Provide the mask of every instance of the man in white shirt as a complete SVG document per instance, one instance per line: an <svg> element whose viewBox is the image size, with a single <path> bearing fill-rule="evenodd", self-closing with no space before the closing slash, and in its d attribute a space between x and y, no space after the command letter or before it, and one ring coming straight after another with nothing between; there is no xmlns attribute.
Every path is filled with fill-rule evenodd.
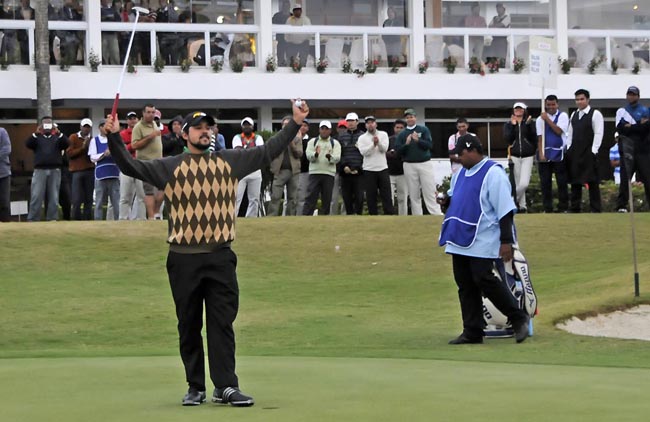
<svg viewBox="0 0 650 422"><path fill-rule="evenodd" d="M555 173L558 192L558 212L567 212L569 199L567 173L564 155L566 144L567 133L569 126L569 116L558 109L558 98L554 95L548 95L545 99L545 109L536 120L536 132L538 136L538 165L544 212L549 213L553 212L552 179L553 173ZM544 132L544 140L541 139Z"/></svg>
<svg viewBox="0 0 650 422"><path fill-rule="evenodd" d="M457 125L456 123L457 132L449 137L448 142L448 148L452 174L457 173L462 167L460 160L455 152L457 140L460 137L466 134L469 134L473 136L477 136L473 133L468 132L469 126L468 120L462 117L457 119Z"/></svg>
<svg viewBox="0 0 650 422"><path fill-rule="evenodd" d="M237 191L236 212L239 215L239 209L245 192L247 191L248 205L245 217L259 217L261 187L262 183L262 175L261 170L257 170L242 178L239 182ZM241 122L242 133L235 135L232 141L232 145L233 149L246 149L264 145L263 138L253 131L254 125L254 120L250 117L245 117Z"/></svg>
<svg viewBox="0 0 650 422"><path fill-rule="evenodd" d="M597 213L601 212L601 198L599 186L599 177L597 163L597 154L602 142L604 130L604 122L602 114L589 106L590 96L589 91L580 89L575 92L575 100L578 110L571 115L567 138L567 152L566 156L569 181L571 185L570 206L570 212L580 213L581 209L582 185L587 184L589 189L590 211Z"/></svg>
<svg viewBox="0 0 650 422"><path fill-rule="evenodd" d="M369 215L378 215L377 202L377 192L379 191L381 198L383 211L385 215L390 215L394 214L392 200L391 185L386 156L389 144L389 138L387 133L377 129L377 124L374 115L365 117L366 133L360 136L357 143L357 147L363 156L363 169L364 187L369 213Z"/></svg>

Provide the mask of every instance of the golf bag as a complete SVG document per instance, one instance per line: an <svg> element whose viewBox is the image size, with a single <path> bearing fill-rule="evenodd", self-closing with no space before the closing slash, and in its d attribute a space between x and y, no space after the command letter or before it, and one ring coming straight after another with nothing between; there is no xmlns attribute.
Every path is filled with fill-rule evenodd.
<svg viewBox="0 0 650 422"><path fill-rule="evenodd" d="M505 283L515 299L520 309L524 309L531 319L537 314L537 298L533 288L528 266L528 262L520 250L516 243L513 248L513 260L508 262L504 262L500 259L495 259L493 271L496 276ZM483 314L486 325L485 332L485 337L510 337L514 334L512 328L506 316L497 309L489 299L484 297L483 300Z"/></svg>

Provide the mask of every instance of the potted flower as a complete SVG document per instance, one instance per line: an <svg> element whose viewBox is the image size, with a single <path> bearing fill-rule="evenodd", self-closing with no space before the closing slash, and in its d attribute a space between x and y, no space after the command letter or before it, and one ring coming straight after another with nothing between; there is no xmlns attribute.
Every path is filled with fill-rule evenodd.
<svg viewBox="0 0 650 422"><path fill-rule="evenodd" d="M342 60L342 72L345 73L352 73L352 67L351 60L348 58L346 58Z"/></svg>
<svg viewBox="0 0 650 422"><path fill-rule="evenodd" d="M3 71L8 69L10 64L9 61L7 52L4 53L4 54L0 56L0 70L4 70Z"/></svg>
<svg viewBox="0 0 650 422"><path fill-rule="evenodd" d="M135 74L137 73L137 69L131 60L129 59L127 66L127 72L130 73Z"/></svg>
<svg viewBox="0 0 650 422"><path fill-rule="evenodd" d="M154 72L159 73L161 73L165 66L165 61L162 57L158 56L156 56L153 62L153 64Z"/></svg>
<svg viewBox="0 0 650 422"><path fill-rule="evenodd" d="M486 75L485 74L485 68L483 63L477 57L473 56L470 60L468 64L469 73L474 74L479 74L482 76Z"/></svg>
<svg viewBox="0 0 650 422"><path fill-rule="evenodd" d="M232 71L236 73L242 73L245 66L243 62L240 58L236 58L230 61L230 66Z"/></svg>
<svg viewBox="0 0 650 422"><path fill-rule="evenodd" d="M512 64L513 64L513 69L515 73L519 73L524 69L526 65L524 59L520 57L515 57Z"/></svg>
<svg viewBox="0 0 650 422"><path fill-rule="evenodd" d="M315 68L318 73L324 73L326 70L328 66L328 62L327 59L320 59L318 60L317 60Z"/></svg>
<svg viewBox="0 0 650 422"><path fill-rule="evenodd" d="M596 70L606 59L604 56L597 55L590 61L587 67L587 68L589 74L594 74Z"/></svg>
<svg viewBox="0 0 650 422"><path fill-rule="evenodd" d="M488 68L489 73L495 73L499 72L500 64L497 58L491 58L486 64L487 70Z"/></svg>
<svg viewBox="0 0 650 422"><path fill-rule="evenodd" d="M560 68L564 75L565 74L569 74L571 69L571 65L568 59L563 59L560 57L558 57L558 63L560 64Z"/></svg>
<svg viewBox="0 0 650 422"><path fill-rule="evenodd" d="M447 57L448 58L443 59L443 63L446 68L447 72L452 74L454 73L457 66L457 61L455 57L451 56Z"/></svg>
<svg viewBox="0 0 650 422"><path fill-rule="evenodd" d="M218 73L222 70L223 66L223 60L213 59L211 61L211 65L213 72Z"/></svg>
<svg viewBox="0 0 650 422"><path fill-rule="evenodd" d="M614 58L613 57L610 63L611 67L611 69L613 74L616 74L619 67L619 65L618 60L617 60Z"/></svg>
<svg viewBox="0 0 650 422"><path fill-rule="evenodd" d="M377 69L379 62L379 60L375 59L367 59L365 63L365 72L368 73L375 73Z"/></svg>
<svg viewBox="0 0 650 422"><path fill-rule="evenodd" d="M99 56L95 53L93 49L91 49L88 58L88 62L90 66L92 72L96 72L98 71L98 67L101 63L101 60Z"/></svg>
<svg viewBox="0 0 650 422"><path fill-rule="evenodd" d="M636 75L637 74L640 72L640 65L639 61L635 61L635 63L632 70L632 73Z"/></svg>
<svg viewBox="0 0 650 422"><path fill-rule="evenodd" d="M397 73L399 70L401 66L401 65L400 61L398 57L393 57L391 58L390 67L390 72L393 73Z"/></svg>
<svg viewBox="0 0 650 422"><path fill-rule="evenodd" d="M272 73L273 71L274 73L277 68L277 60L274 56L270 54L266 59L266 71Z"/></svg>
<svg viewBox="0 0 650 422"><path fill-rule="evenodd" d="M299 58L297 57L291 57L290 62L290 66L293 71L297 73L301 72L303 66Z"/></svg>
<svg viewBox="0 0 650 422"><path fill-rule="evenodd" d="M429 67L429 64L427 60L420 62L418 65L418 71L421 75L422 74L426 73Z"/></svg>

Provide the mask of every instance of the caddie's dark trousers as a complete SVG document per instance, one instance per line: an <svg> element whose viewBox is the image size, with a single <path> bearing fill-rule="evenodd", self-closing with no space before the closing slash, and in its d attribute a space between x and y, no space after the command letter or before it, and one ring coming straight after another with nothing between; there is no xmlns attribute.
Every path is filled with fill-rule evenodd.
<svg viewBox="0 0 650 422"><path fill-rule="evenodd" d="M564 160L557 162L538 162L538 169L540 180L540 185L542 193L543 207L544 211L548 213L553 212L552 176L555 172L558 195L558 212L565 212L568 210L569 202L568 177Z"/></svg>
<svg viewBox="0 0 650 422"><path fill-rule="evenodd" d="M167 268L178 321L180 352L185 369L187 381L190 387L205 392L205 375L203 343L201 333L203 322L203 306L205 302L209 367L211 380L216 388L229 386L238 387L238 379L235 373L235 340L233 324L238 312L239 294L236 273L237 256L230 248L223 248L211 253L193 254L183 254L170 251L167 260Z"/></svg>
<svg viewBox="0 0 650 422"><path fill-rule="evenodd" d="M492 271L494 259L478 258L453 254L452 257L454 277L457 284L463 322L463 333L470 338L483 337L485 324L483 316L483 309L482 292L494 304L496 308L509 318L510 322L514 323L524 320L526 316L525 311L519 309L513 296L508 290L506 284L497 278Z"/></svg>

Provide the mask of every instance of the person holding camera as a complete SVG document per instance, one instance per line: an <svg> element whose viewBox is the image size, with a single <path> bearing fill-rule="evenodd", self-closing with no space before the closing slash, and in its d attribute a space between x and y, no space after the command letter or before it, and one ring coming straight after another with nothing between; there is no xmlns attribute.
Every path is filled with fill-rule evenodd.
<svg viewBox="0 0 650 422"><path fill-rule="evenodd" d="M90 142L92 139L92 129L93 123L89 118L84 118L80 123L80 131L69 136L69 146L66 151L69 161L69 168L72 178L72 216L73 220L92 220L93 197L95 178L94 172L95 166L88 156L88 150ZM83 204L83 214L81 210Z"/></svg>
<svg viewBox="0 0 650 422"><path fill-rule="evenodd" d="M26 147L34 151L34 171L32 176L30 205L28 215L28 221L41 221L41 208L47 192L47 201L46 220L55 222L58 218L59 191L61 180L61 168L63 164L62 152L69 146L68 138L56 128L51 116L44 116L35 132L26 140Z"/></svg>

